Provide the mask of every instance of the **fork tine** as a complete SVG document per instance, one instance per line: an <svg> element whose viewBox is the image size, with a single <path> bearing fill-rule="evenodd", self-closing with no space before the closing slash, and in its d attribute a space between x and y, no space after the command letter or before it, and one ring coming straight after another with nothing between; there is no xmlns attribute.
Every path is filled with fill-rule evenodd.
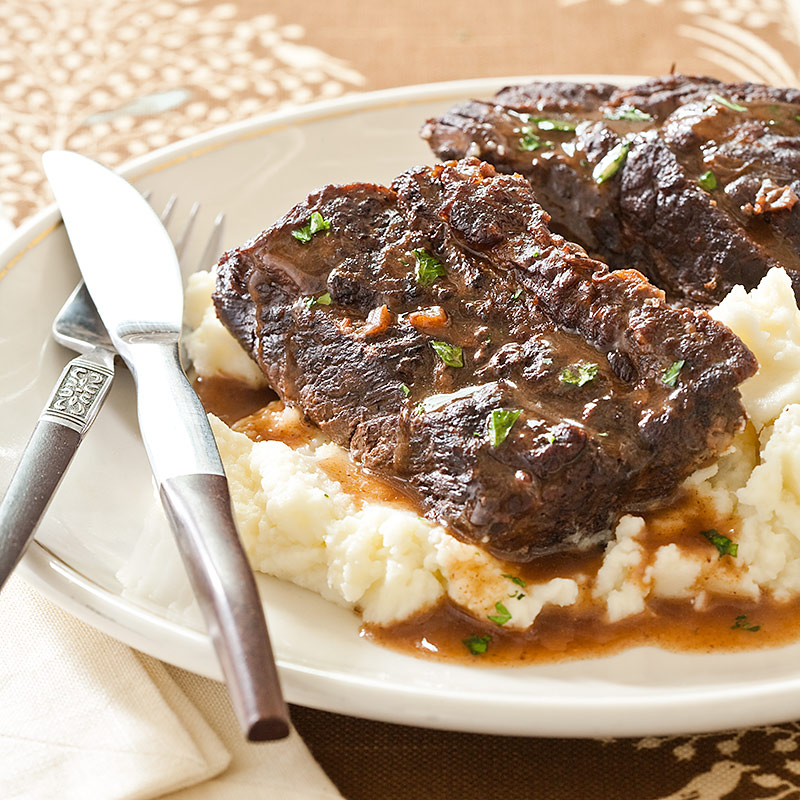
<svg viewBox="0 0 800 800"><path fill-rule="evenodd" d="M160 220L165 227L171 218L177 199L177 194L172 194L169 198L160 216Z"/></svg>
<svg viewBox="0 0 800 800"><path fill-rule="evenodd" d="M175 249L180 262L183 257L185 248L187 244L196 218L200 208L200 204L196 201L191 207L187 221L175 245Z"/></svg>
<svg viewBox="0 0 800 800"><path fill-rule="evenodd" d="M207 269L219 252L224 229L225 215L221 212L215 219L208 239L195 271ZM196 201L192 206L186 223L175 245L175 248L179 261L183 267L183 257L190 238L193 227L201 205ZM172 194L168 199L160 216L161 223L166 226L171 218L178 199L177 194ZM144 198L149 201L152 196L152 191L148 190L142 193Z"/></svg>
<svg viewBox="0 0 800 800"><path fill-rule="evenodd" d="M214 221L212 230L202 254L195 270L196 271L208 269L219 254L220 250L224 227L225 217L224 213L219 213Z"/></svg>

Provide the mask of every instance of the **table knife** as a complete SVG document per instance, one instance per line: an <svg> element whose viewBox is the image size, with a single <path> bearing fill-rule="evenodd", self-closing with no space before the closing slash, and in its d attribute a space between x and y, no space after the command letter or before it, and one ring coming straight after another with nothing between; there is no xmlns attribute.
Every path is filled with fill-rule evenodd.
<svg viewBox="0 0 800 800"><path fill-rule="evenodd" d="M183 306L183 289L177 257L169 236L152 208L136 189L112 171L75 152L49 150L42 159L83 278L118 354L124 359L135 379L140 430L160 495L227 682L234 710L250 741L288 736L288 714L282 695L255 580L237 534L226 476L207 418L180 365L179 346Z"/></svg>

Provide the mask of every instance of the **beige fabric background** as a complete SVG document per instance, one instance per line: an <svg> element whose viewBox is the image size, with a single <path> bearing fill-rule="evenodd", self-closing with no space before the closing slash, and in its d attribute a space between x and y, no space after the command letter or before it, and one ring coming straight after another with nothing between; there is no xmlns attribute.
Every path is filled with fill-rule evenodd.
<svg viewBox="0 0 800 800"><path fill-rule="evenodd" d="M355 0L289 0L216 2L209 0L0 0L0 211L18 225L50 200L40 169L40 153L51 147L69 147L115 166L132 157L225 122L290 105L352 92L427 81L488 76L573 73L660 74L671 69L732 79L797 85L800 72L800 4L791 0L493 0L362 2ZM395 798L520 798L624 800L749 800L800 798L800 727L797 723L716 735L607 741L524 739L426 731L293 708L293 721L316 757L348 800Z"/></svg>

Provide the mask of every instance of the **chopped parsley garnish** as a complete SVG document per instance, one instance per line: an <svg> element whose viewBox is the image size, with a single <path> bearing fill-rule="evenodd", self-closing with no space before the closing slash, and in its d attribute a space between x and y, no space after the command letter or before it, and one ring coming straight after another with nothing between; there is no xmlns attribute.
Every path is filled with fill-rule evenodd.
<svg viewBox="0 0 800 800"><path fill-rule="evenodd" d="M740 629L752 632L757 632L762 627L759 625L754 625L750 623L746 614L740 614L735 618L735 622L731 627L732 630Z"/></svg>
<svg viewBox="0 0 800 800"><path fill-rule="evenodd" d="M510 620L512 616L503 603L498 601L495 605L495 608L498 613L495 615L489 615L488 619L499 626L503 625Z"/></svg>
<svg viewBox="0 0 800 800"><path fill-rule="evenodd" d="M415 270L416 279L418 284L424 286L431 286L438 277L445 277L447 273L443 264L434 256L430 254L424 249L417 249L412 251L416 259Z"/></svg>
<svg viewBox="0 0 800 800"><path fill-rule="evenodd" d="M623 105L618 108L610 111L606 111L604 115L606 119L613 120L623 120L639 122L651 121L654 118L650 114L630 105Z"/></svg>
<svg viewBox="0 0 800 800"><path fill-rule="evenodd" d="M795 117L794 117L796 121L800 122L800 115L795 115Z"/></svg>
<svg viewBox="0 0 800 800"><path fill-rule="evenodd" d="M512 295L511 300L513 301L517 300L523 293L523 289L521 288L520 288L516 290L516 292Z"/></svg>
<svg viewBox="0 0 800 800"><path fill-rule="evenodd" d="M551 141L545 140L536 133L532 127L524 127L514 130L521 135L519 139L518 149L525 151L532 152L542 148L552 148L555 144Z"/></svg>
<svg viewBox="0 0 800 800"><path fill-rule="evenodd" d="M405 396L407 397L410 395L411 391L409 387L404 383L402 383L400 388Z"/></svg>
<svg viewBox="0 0 800 800"><path fill-rule="evenodd" d="M555 434L551 433L546 437L549 444L554 444L556 439Z"/></svg>
<svg viewBox="0 0 800 800"><path fill-rule="evenodd" d="M738 544L734 542L729 538L721 534L715 529L702 530L699 534L706 538L709 542L715 546L719 553L719 559L728 554L732 557L736 557L738 552Z"/></svg>
<svg viewBox="0 0 800 800"><path fill-rule="evenodd" d="M511 574L505 573L501 575L501 576L506 578L510 580L515 584L521 587L526 588L527 584L522 578Z"/></svg>
<svg viewBox="0 0 800 800"><path fill-rule="evenodd" d="M597 363L581 363L562 369L559 378L561 382L574 385L581 387L594 379L597 375L599 367Z"/></svg>
<svg viewBox="0 0 800 800"><path fill-rule="evenodd" d="M305 303L306 307L310 309L314 304L325 305L331 305L332 299L329 292L326 292L318 297L310 296L303 298L303 302Z"/></svg>
<svg viewBox="0 0 800 800"><path fill-rule="evenodd" d="M474 634L462 641L472 655L478 655L485 654L487 651L489 643L491 640L491 635L478 636Z"/></svg>
<svg viewBox="0 0 800 800"><path fill-rule="evenodd" d="M532 124L536 126L539 130L548 131L571 132L576 130L578 122L570 120L559 119L555 119L547 117L534 116L527 113L510 110L509 113L520 120L527 125Z"/></svg>
<svg viewBox="0 0 800 800"><path fill-rule="evenodd" d="M415 411L417 416L422 416L424 413L424 405L420 402L418 403L417 403L415 407Z"/></svg>
<svg viewBox="0 0 800 800"><path fill-rule="evenodd" d="M511 429L518 418L522 413L521 409L514 410L498 409L494 409L491 413L489 421L489 441L493 447L498 447L507 437Z"/></svg>
<svg viewBox="0 0 800 800"><path fill-rule="evenodd" d="M712 170L707 170L699 176L697 181L701 188L708 192L713 191L717 186L717 179Z"/></svg>
<svg viewBox="0 0 800 800"><path fill-rule="evenodd" d="M313 211L308 222L302 227L292 231L292 236L303 244L309 243L314 235L322 231L326 231L330 229L331 223L323 218L319 212Z"/></svg>
<svg viewBox="0 0 800 800"><path fill-rule="evenodd" d="M710 97L711 100L719 104L724 106L733 111L740 112L745 112L749 109L746 107L727 99L717 94L712 94Z"/></svg>
<svg viewBox="0 0 800 800"><path fill-rule="evenodd" d="M673 387L675 386L680 372L685 364L685 360L679 360L674 362L667 368L663 371L661 380L666 386Z"/></svg>
<svg viewBox="0 0 800 800"><path fill-rule="evenodd" d="M628 154L629 146L627 142L620 142L605 155L595 166L592 173L593 180L599 185L605 182L614 176L624 164Z"/></svg>
<svg viewBox="0 0 800 800"><path fill-rule="evenodd" d="M537 117L533 117L528 120L534 123L539 130L548 131L571 132L575 131L577 127L577 122L572 121Z"/></svg>
<svg viewBox="0 0 800 800"><path fill-rule="evenodd" d="M435 340L430 343L431 346L444 363L448 366L461 368L463 365L463 352L460 346L441 341Z"/></svg>

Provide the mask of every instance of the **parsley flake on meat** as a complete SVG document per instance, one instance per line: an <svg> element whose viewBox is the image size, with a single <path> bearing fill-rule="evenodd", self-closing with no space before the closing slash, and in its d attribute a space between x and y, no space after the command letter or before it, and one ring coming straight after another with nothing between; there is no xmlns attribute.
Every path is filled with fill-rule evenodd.
<svg viewBox="0 0 800 800"><path fill-rule="evenodd" d="M539 130L547 131L570 132L576 131L577 123L573 121L536 117L532 117L528 121L534 123Z"/></svg>
<svg viewBox="0 0 800 800"><path fill-rule="evenodd" d="M491 636L487 634L483 636L478 636L474 634L469 637L461 641L473 655L480 655L486 653L491 640Z"/></svg>
<svg viewBox="0 0 800 800"><path fill-rule="evenodd" d="M519 119L527 125L533 125L540 130L547 131L572 132L576 130L578 122L570 120L558 119L536 116L526 113L509 110L509 114Z"/></svg>
<svg viewBox="0 0 800 800"><path fill-rule="evenodd" d="M523 293L524 289L520 288L515 291L516 292L512 295L511 300L513 301L517 300Z"/></svg>
<svg viewBox="0 0 800 800"><path fill-rule="evenodd" d="M514 410L498 409L494 409L491 413L489 421L489 441L493 447L498 447L507 437L511 429L518 418L522 413L521 409Z"/></svg>
<svg viewBox="0 0 800 800"><path fill-rule="evenodd" d="M599 185L605 182L614 176L624 164L628 154L629 146L627 142L620 142L607 153L595 166L592 173L593 180Z"/></svg>
<svg viewBox="0 0 800 800"><path fill-rule="evenodd" d="M599 368L597 363L579 363L561 370L559 380L564 383L575 385L581 387L596 378Z"/></svg>
<svg viewBox="0 0 800 800"><path fill-rule="evenodd" d="M662 372L662 383L667 386L671 387L675 386L680 372L685 364L685 360L679 360L674 362Z"/></svg>
<svg viewBox="0 0 800 800"><path fill-rule="evenodd" d="M463 352L460 346L441 341L435 340L430 343L431 346L444 363L448 366L460 368L464 366L463 361Z"/></svg>
<svg viewBox="0 0 800 800"><path fill-rule="evenodd" d="M407 397L410 395L411 391L409 387L404 383L402 383L400 388L405 396Z"/></svg>
<svg viewBox="0 0 800 800"><path fill-rule="evenodd" d="M710 97L711 100L731 110L738 112L745 112L749 109L746 107L727 99L717 94L712 94Z"/></svg>
<svg viewBox="0 0 800 800"><path fill-rule="evenodd" d="M303 298L303 302L305 303L306 307L310 309L315 304L323 305L327 306L332 304L332 298L329 292L326 292L318 297L310 296Z"/></svg>
<svg viewBox="0 0 800 800"><path fill-rule="evenodd" d="M521 134L519 141L518 148L523 151L532 152L542 148L553 148L554 144L552 141L545 140L536 133L533 127L527 126L521 128L515 129L515 133Z"/></svg>
<svg viewBox="0 0 800 800"><path fill-rule="evenodd" d="M734 542L729 538L721 534L716 529L700 530L700 534L716 547L719 553L719 558L728 555L732 557L736 557L738 553L738 544Z"/></svg>
<svg viewBox="0 0 800 800"><path fill-rule="evenodd" d="M713 191L717 186L717 182L715 174L711 170L707 170L699 176L697 181L701 188L708 192Z"/></svg>
<svg viewBox="0 0 800 800"><path fill-rule="evenodd" d="M622 120L638 122L645 122L654 120L652 115L633 106L625 104L616 109L612 110L606 111L604 115L606 119L613 120Z"/></svg>
<svg viewBox="0 0 800 800"><path fill-rule="evenodd" d="M497 613L496 615L488 615L488 619L501 627L513 617L502 602L498 601L495 606Z"/></svg>
<svg viewBox="0 0 800 800"><path fill-rule="evenodd" d="M330 230L331 225L330 221L325 220L323 216L318 211L314 211L310 216L309 221L303 227L290 231L293 237L303 244L309 243L314 235L323 231Z"/></svg>
<svg viewBox="0 0 800 800"><path fill-rule="evenodd" d="M433 284L438 277L445 277L447 273L443 264L434 256L430 254L424 249L416 249L412 251L416 259L415 268L415 274L418 285L429 286Z"/></svg>

